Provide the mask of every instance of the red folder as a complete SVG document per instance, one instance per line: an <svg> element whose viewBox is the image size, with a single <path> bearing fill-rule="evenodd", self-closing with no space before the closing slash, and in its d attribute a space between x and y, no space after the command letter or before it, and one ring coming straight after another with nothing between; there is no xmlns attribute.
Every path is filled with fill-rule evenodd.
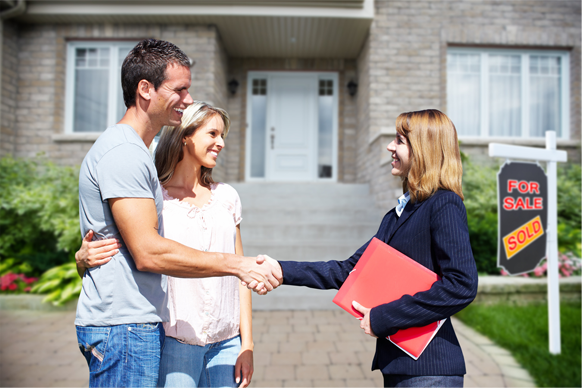
<svg viewBox="0 0 582 388"><path fill-rule="evenodd" d="M405 295L413 295L419 292L428 290L434 282L440 279L437 274L376 238L373 238L358 262L332 301L357 318L364 316L352 307L353 300L369 308L394 301ZM386 338L416 360L421 354L440 328L446 319L439 321L423 327L416 327L402 330Z"/></svg>

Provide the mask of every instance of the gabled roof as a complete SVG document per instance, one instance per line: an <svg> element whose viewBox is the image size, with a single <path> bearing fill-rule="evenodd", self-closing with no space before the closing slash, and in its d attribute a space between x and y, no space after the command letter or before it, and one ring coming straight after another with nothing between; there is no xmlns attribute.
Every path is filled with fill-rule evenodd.
<svg viewBox="0 0 582 388"><path fill-rule="evenodd" d="M139 24L147 23L216 25L228 54L233 57L328 58L354 58L358 55L374 17L374 0L239 0L167 0L163 1L145 0L78 0L74 1L58 0L29 0L25 13L17 17L18 21L25 23L84 23Z"/></svg>

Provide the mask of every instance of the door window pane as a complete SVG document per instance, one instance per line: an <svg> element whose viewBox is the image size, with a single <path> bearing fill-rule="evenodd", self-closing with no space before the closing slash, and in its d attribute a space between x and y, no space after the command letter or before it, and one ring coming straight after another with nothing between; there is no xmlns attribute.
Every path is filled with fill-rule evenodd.
<svg viewBox="0 0 582 388"><path fill-rule="evenodd" d="M332 153L333 137L333 115L333 80L319 80L319 86L318 109L318 178L332 178L333 155Z"/></svg>
<svg viewBox="0 0 582 388"><path fill-rule="evenodd" d="M251 135L250 176L256 178L261 178L265 177L265 155L266 127L267 79L252 79L251 111L252 118L251 123Z"/></svg>

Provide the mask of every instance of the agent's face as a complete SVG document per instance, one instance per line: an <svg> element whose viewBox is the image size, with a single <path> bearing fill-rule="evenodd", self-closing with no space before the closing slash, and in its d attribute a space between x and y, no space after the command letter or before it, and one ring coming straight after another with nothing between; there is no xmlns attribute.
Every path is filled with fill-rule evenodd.
<svg viewBox="0 0 582 388"><path fill-rule="evenodd" d="M191 76L190 69L184 66L173 64L169 64L166 70L166 78L157 90L151 89L151 105L148 111L153 123L160 127L165 125L174 126L180 125L184 109L194 102L188 91L191 84Z"/></svg>
<svg viewBox="0 0 582 388"><path fill-rule="evenodd" d="M391 152L393 160L391 164L392 168L391 172L393 176L407 177L411 165L410 158L410 150L408 142L406 138L398 133L396 137L387 147L387 151Z"/></svg>
<svg viewBox="0 0 582 388"><path fill-rule="evenodd" d="M225 145L223 137L224 129L224 123L220 116L216 114L213 117L200 127L190 136L183 139L186 143L185 150L185 159L188 158L197 165L212 168L216 166L218 155Z"/></svg>

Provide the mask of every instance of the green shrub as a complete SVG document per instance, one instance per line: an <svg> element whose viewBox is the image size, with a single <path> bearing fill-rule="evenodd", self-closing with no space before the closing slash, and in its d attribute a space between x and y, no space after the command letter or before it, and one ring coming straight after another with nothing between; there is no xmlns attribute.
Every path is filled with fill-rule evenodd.
<svg viewBox="0 0 582 388"><path fill-rule="evenodd" d="M497 206L497 172L500 166L490 166L476 165L468 161L464 163L463 186L463 191L467 212L469 232L471 244L479 273L495 274L499 273L497 266L497 240L498 236L497 229L498 225Z"/></svg>
<svg viewBox="0 0 582 388"><path fill-rule="evenodd" d="M80 246L78 194L78 170L70 167L57 166L41 157L29 159L15 159L11 157L0 158L0 274L13 273L20 273L30 276L38 276L54 267L74 261L74 253Z"/></svg>
<svg viewBox="0 0 582 388"><path fill-rule="evenodd" d="M582 170L580 164L559 164L560 168L558 170L558 204L558 217L561 221L561 223L565 223L575 228L580 228L582 217L580 210L581 210L581 196L580 196L582 181Z"/></svg>
<svg viewBox="0 0 582 388"><path fill-rule="evenodd" d="M42 302L50 302L56 305L61 305L79 296L82 286L82 280L78 275L75 262L70 262L65 264L55 267L45 272L36 284L32 287L31 292L35 293L48 294Z"/></svg>

